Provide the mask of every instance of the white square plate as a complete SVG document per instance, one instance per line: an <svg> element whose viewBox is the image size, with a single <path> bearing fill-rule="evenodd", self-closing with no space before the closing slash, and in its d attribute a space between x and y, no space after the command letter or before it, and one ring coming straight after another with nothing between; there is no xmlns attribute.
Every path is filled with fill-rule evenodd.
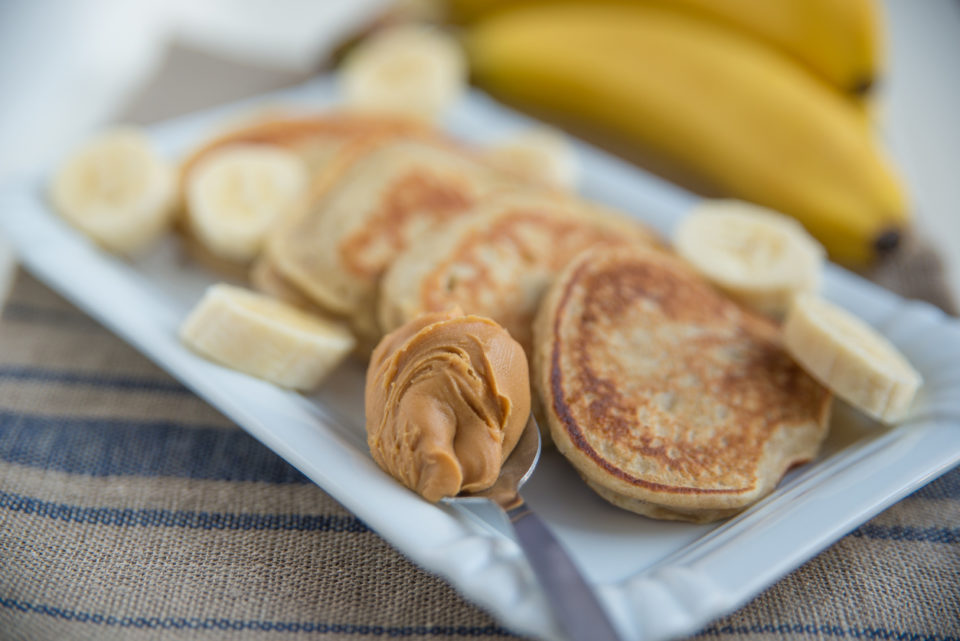
<svg viewBox="0 0 960 641"><path fill-rule="evenodd" d="M744 602L860 523L960 461L960 324L928 305L905 301L841 269L829 267L823 295L856 313L889 337L922 373L926 382L909 420L891 429L872 425L839 408L832 433L819 460L791 472L772 495L742 514L720 524L698 525L655 521L618 510L595 496L556 453L548 451L524 495L560 538L599 593L624 639L653 641L691 632ZM102 252L48 210L44 197L46 175L18 177L0 189L0 224L29 270L125 339L308 476L416 563L442 576L517 632L548 638L561 638L543 595L519 549L497 521L466 510L428 504L381 472L367 453L362 418L363 366L354 362L340 369L317 396L305 397L206 362L183 347L176 338L179 324L215 276L184 260L172 237L133 263ZM668 235L673 224L697 201L696 197L583 144L578 145L583 195L629 212ZM334 104L337 90L329 77L305 85L154 126L149 130L159 148L172 159L180 156L231 119L264 105L314 109ZM444 123L450 132L464 139L491 141L532 123L479 94L471 94Z"/></svg>

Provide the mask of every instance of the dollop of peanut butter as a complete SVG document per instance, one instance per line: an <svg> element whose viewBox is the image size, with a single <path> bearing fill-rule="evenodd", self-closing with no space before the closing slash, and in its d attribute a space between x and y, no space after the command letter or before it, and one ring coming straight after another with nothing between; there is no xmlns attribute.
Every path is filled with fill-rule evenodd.
<svg viewBox="0 0 960 641"><path fill-rule="evenodd" d="M424 314L384 337L374 351L366 377L365 402L367 441L374 459L386 471L429 501L488 488L497 480L502 465L518 441L527 422L530 409L530 392L527 362L522 348L503 327L488 318L464 315L458 309L451 312Z"/></svg>

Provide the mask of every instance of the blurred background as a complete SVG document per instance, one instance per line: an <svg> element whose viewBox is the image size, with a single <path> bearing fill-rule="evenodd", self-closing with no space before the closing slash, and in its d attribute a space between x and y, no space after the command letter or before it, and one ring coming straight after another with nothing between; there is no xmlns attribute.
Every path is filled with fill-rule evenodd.
<svg viewBox="0 0 960 641"><path fill-rule="evenodd" d="M798 217L828 248L832 257L890 287L930 300L949 310L960 293L960 131L960 3L951 0L785 0L774 4L760 0L629 0L577 1L427 0L209 0L205 2L133 0L8 0L0 7L0 176L50 166L94 128L115 121L145 123L298 82L333 68L348 48L382 26L408 20L437 22L462 37L474 83L505 102L549 121L703 194L751 199Z"/></svg>

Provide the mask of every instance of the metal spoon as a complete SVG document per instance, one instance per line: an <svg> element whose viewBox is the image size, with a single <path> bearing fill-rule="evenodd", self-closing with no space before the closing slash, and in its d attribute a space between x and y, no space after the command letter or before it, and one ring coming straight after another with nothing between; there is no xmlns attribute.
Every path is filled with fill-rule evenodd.
<svg viewBox="0 0 960 641"><path fill-rule="evenodd" d="M448 504L465 504L490 501L499 506L510 520L518 541L548 597L556 616L564 630L573 641L619 641L619 637L591 589L565 550L539 517L526 505L518 490L532 475L541 454L541 441L539 428L531 416L517 445L503 466L497 482L484 491L443 499Z"/></svg>

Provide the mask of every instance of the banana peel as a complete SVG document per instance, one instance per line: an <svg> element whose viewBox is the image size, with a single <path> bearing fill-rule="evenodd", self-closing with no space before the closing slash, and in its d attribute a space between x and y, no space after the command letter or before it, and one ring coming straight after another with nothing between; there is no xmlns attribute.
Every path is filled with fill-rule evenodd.
<svg viewBox="0 0 960 641"><path fill-rule="evenodd" d="M882 12L876 0L580 0L577 4L584 6L611 5L665 8L727 27L766 44L792 57L841 91L857 95L866 95L881 74L883 61ZM564 4L564 0L445 0L448 19L457 24L471 25L490 17L524 7L547 7Z"/></svg>
<svg viewBox="0 0 960 641"><path fill-rule="evenodd" d="M865 266L896 245L909 220L905 198L895 172L877 144L859 109L794 62L767 47L716 24L639 4L539 4L496 14L468 29L464 42L476 82L503 100L541 113L547 111L565 120L587 123L626 144L647 149L688 171L695 181L713 186L719 193L750 201L796 217L827 249L833 259L852 266Z"/></svg>

